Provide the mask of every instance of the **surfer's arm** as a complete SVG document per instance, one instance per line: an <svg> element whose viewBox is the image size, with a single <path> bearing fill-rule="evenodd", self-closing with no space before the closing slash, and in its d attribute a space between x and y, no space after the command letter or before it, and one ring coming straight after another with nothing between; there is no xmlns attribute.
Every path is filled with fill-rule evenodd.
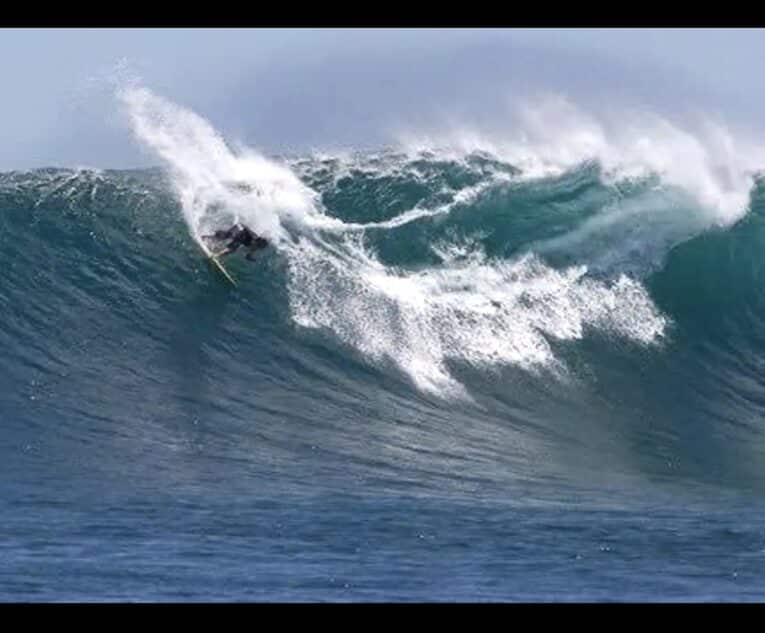
<svg viewBox="0 0 765 633"><path fill-rule="evenodd" d="M230 246L215 254L216 257L223 257L227 255L228 255L236 250L236 247L232 247Z"/></svg>

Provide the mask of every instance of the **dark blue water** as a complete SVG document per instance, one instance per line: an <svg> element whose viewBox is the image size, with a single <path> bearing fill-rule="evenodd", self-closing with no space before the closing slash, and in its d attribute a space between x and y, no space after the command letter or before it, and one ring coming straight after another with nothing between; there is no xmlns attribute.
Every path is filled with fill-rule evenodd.
<svg viewBox="0 0 765 633"><path fill-rule="evenodd" d="M747 520L733 524L731 513L698 506L681 510L667 505L606 509L575 502L549 505L522 500L517 503L406 496L382 496L363 489L305 494L285 491L282 495L223 491L209 485L205 491L145 494L141 499L127 494L100 494L97 499L77 499L64 495L55 501L32 496L4 504L4 565L0 586L6 599L41 600L444 601L485 601L744 600L761 600L762 560L765 553L761 515L741 505L737 512ZM249 479L254 489L267 482Z"/></svg>

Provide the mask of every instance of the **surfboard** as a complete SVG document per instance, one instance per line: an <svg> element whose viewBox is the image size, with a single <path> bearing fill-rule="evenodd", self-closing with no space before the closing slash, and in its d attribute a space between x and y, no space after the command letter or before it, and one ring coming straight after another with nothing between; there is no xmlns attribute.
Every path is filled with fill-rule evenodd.
<svg viewBox="0 0 765 633"><path fill-rule="evenodd" d="M231 284L235 286L237 285L233 278L224 267L218 259L206 245L201 238L199 240L195 240L206 255L208 259Z"/></svg>

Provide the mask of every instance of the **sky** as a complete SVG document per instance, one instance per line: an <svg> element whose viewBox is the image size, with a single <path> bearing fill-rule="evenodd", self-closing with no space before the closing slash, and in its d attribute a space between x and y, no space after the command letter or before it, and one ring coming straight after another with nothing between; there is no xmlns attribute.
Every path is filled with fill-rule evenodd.
<svg viewBox="0 0 765 633"><path fill-rule="evenodd" d="M114 78L127 71L149 89L204 116L227 137L265 152L388 144L402 132L448 126L457 121L497 129L508 124L508 105L525 95L544 91L562 94L590 109L618 103L680 118L695 109L716 113L731 122L759 129L765 85L755 74L765 60L765 29L154 29L0 29L0 70L4 93L0 105L0 171L48 166L136 167L156 164L156 158L135 143L114 93Z"/></svg>

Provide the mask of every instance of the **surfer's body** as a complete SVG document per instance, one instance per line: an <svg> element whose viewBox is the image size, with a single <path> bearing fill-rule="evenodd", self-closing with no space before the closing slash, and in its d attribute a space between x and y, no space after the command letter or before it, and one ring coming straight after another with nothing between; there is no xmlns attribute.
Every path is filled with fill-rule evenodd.
<svg viewBox="0 0 765 633"><path fill-rule="evenodd" d="M246 258L250 260L254 260L253 256L255 252L268 246L269 242L241 223L237 223L227 230L218 230L213 235L203 236L208 239L227 240L228 242L225 248L221 251L215 253L215 257L223 257L235 252L238 248L242 246L248 249Z"/></svg>

